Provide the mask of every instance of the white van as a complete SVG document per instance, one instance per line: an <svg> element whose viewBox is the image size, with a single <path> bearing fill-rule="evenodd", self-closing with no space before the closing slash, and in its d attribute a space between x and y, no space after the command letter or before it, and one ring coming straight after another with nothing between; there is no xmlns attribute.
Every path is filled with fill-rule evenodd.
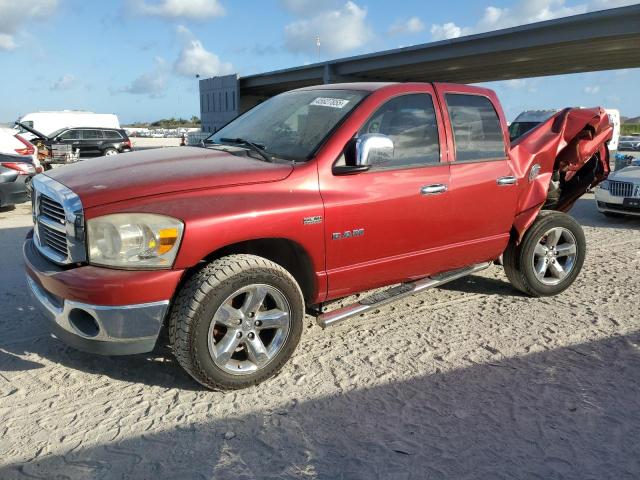
<svg viewBox="0 0 640 480"><path fill-rule="evenodd" d="M17 121L24 124L37 131L47 136L57 130L68 127L86 127L105 128L120 129L118 117L114 114L100 114L88 111L70 110L65 110L61 111L49 111L29 113L19 118Z"/></svg>
<svg viewBox="0 0 640 480"><path fill-rule="evenodd" d="M610 125L614 126L613 127L613 136L608 145L610 151L617 150L619 145L620 136L621 130L621 124L620 113L618 109L613 109L605 108L606 113L608 114Z"/></svg>

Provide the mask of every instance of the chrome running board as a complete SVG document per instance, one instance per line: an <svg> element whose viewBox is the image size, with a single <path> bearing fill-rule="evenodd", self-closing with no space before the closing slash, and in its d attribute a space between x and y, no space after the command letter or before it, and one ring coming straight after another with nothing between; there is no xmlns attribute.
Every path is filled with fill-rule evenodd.
<svg viewBox="0 0 640 480"><path fill-rule="evenodd" d="M469 275L487 268L491 265L491 261L485 263L479 264L428 277L412 282L401 284L380 292L375 293L355 303L317 316L316 321L320 327L325 328L334 325L350 318L370 311L376 309L400 299L444 284Z"/></svg>

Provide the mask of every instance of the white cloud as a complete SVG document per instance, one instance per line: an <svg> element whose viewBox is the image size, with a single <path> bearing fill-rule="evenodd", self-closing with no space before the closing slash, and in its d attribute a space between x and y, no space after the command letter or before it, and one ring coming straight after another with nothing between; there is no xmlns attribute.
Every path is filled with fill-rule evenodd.
<svg viewBox="0 0 640 480"><path fill-rule="evenodd" d="M0 50L11 50L15 49L17 45L16 44L14 39L13 36L8 34L0 33Z"/></svg>
<svg viewBox="0 0 640 480"><path fill-rule="evenodd" d="M297 15L308 15L320 11L333 9L340 5L339 0L279 0L285 9Z"/></svg>
<svg viewBox="0 0 640 480"><path fill-rule="evenodd" d="M474 26L459 26L452 22L431 25L431 35L433 40L439 40L459 37L465 35L507 28L547 20L585 13L591 11L634 4L639 2L624 0L593 0L587 3L581 3L571 6L566 5L566 0L520 0L512 6L501 8L493 6L486 7L482 17Z"/></svg>
<svg viewBox="0 0 640 480"><path fill-rule="evenodd" d="M527 84L526 80L524 79L510 79L512 80L507 80L504 82L506 87L515 90L523 89Z"/></svg>
<svg viewBox="0 0 640 480"><path fill-rule="evenodd" d="M469 29L464 29L458 26L454 22L449 22L444 24L439 25L433 24L430 30L432 39L436 41L443 40L460 37L469 33Z"/></svg>
<svg viewBox="0 0 640 480"><path fill-rule="evenodd" d="M147 95L152 98L160 97L164 95L167 88L169 72L165 60L159 56L155 58L156 65L155 69L150 72L145 73L133 80L131 84L116 91L115 93L128 93L138 95Z"/></svg>
<svg viewBox="0 0 640 480"><path fill-rule="evenodd" d="M188 28L181 25L176 28L177 33L183 38L183 47L180 52L178 57L174 64L174 72L180 75L193 77L197 74L206 77L233 74L235 70L232 64L224 62L215 54L205 49L201 41L196 38Z"/></svg>
<svg viewBox="0 0 640 480"><path fill-rule="evenodd" d="M66 73L50 86L50 90L55 91L62 91L71 89L75 86L76 82L75 76L72 74Z"/></svg>
<svg viewBox="0 0 640 480"><path fill-rule="evenodd" d="M600 92L600 87L599 85L595 85L593 86L586 86L583 91L587 94L594 95Z"/></svg>
<svg viewBox="0 0 640 480"><path fill-rule="evenodd" d="M219 0L167 0L153 1L149 2L145 0L129 0L129 6L133 11L142 15L153 16L168 18L175 18L204 19L216 17L224 15L225 11Z"/></svg>
<svg viewBox="0 0 640 480"><path fill-rule="evenodd" d="M321 48L321 53L338 54L358 48L366 44L372 37L372 31L366 21L367 10L348 0L340 9L322 11L310 18L298 20L285 26L285 47L292 52L306 52L311 53L316 50L316 37L320 36Z"/></svg>
<svg viewBox="0 0 640 480"><path fill-rule="evenodd" d="M639 3L637 0L593 0L590 4L590 9L592 10L607 9L620 7L632 5Z"/></svg>
<svg viewBox="0 0 640 480"><path fill-rule="evenodd" d="M414 16L405 21L398 21L391 25L389 29L389 33L392 34L418 33L424 30L425 26L421 19L415 16Z"/></svg>
<svg viewBox="0 0 640 480"><path fill-rule="evenodd" d="M27 23L32 19L45 18L50 17L55 11L58 5L58 0L31 0L27 2L15 0L0 0L0 50L13 50L18 46L15 37L23 25ZM33 23L37 25L38 21Z"/></svg>

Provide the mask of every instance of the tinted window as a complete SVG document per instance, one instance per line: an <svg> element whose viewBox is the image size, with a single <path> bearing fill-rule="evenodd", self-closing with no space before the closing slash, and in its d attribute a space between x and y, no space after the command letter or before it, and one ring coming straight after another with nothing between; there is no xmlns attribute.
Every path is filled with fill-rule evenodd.
<svg viewBox="0 0 640 480"><path fill-rule="evenodd" d="M513 141L537 126L541 122L515 122L510 125L509 130L510 136L510 140Z"/></svg>
<svg viewBox="0 0 640 480"><path fill-rule="evenodd" d="M446 101L454 135L457 161L471 161L506 158L505 148L502 130L498 116L492 104L488 98L482 96L457 94L446 94Z"/></svg>
<svg viewBox="0 0 640 480"><path fill-rule="evenodd" d="M62 140L75 140L80 138L80 131L78 130L68 130L60 135L59 135Z"/></svg>
<svg viewBox="0 0 640 480"><path fill-rule="evenodd" d="M109 139L122 139L122 137L119 132L115 131L105 130L107 131L103 131L104 138Z"/></svg>
<svg viewBox="0 0 640 480"><path fill-rule="evenodd" d="M98 130L83 130L82 137L84 140L88 140L101 139L102 137L102 132Z"/></svg>
<svg viewBox="0 0 640 480"><path fill-rule="evenodd" d="M412 94L395 98L384 104L367 122L359 133L379 133L390 137L394 144L394 153L392 159L376 166L380 168L391 168L440 163L439 139L435 113L431 96L427 94Z"/></svg>

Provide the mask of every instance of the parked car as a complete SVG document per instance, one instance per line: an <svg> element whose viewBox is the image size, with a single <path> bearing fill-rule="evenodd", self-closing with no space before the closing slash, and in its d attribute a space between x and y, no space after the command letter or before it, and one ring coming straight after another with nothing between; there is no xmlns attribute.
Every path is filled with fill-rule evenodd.
<svg viewBox="0 0 640 480"><path fill-rule="evenodd" d="M49 135L50 141L52 143L71 145L73 150L79 149L80 157L101 156L108 156L128 152L132 150L132 144L124 129L90 128L64 128L56 131Z"/></svg>
<svg viewBox="0 0 640 480"><path fill-rule="evenodd" d="M521 112L509 126L510 141L513 141L550 118L556 114L559 110L553 110L532 110Z"/></svg>
<svg viewBox="0 0 640 480"><path fill-rule="evenodd" d="M640 136L624 136L620 138L618 149L620 151L640 151Z"/></svg>
<svg viewBox="0 0 640 480"><path fill-rule="evenodd" d="M631 165L610 174L609 178L601 183L595 190L595 197L597 204L598 210L606 216L617 217L626 215L631 216L640 216L640 165Z"/></svg>
<svg viewBox="0 0 640 480"><path fill-rule="evenodd" d="M40 132L45 135L50 136L56 131L62 128L76 127L120 129L119 121L117 116L113 114L101 114L87 111L77 110L65 110L61 111L48 111L34 112L23 115L16 121ZM25 132L26 136L32 133L28 130L18 127L18 131Z"/></svg>
<svg viewBox="0 0 640 480"><path fill-rule="evenodd" d="M0 128L0 154L17 155L23 157L22 161L32 162L35 168L41 168L38 158L38 153L35 146L20 135L14 129L8 128Z"/></svg>
<svg viewBox="0 0 640 480"><path fill-rule="evenodd" d="M604 109L564 109L511 145L503 112L494 91L469 85L360 83L309 87L274 96L237 118L209 138L202 146L134 152L110 163L94 159L34 177L35 228L25 241L24 256L28 284L58 338L77 348L104 355L151 352L166 327L173 352L184 369L205 387L233 389L254 385L276 374L294 351L302 333L305 312L315 316L319 326L326 327L376 309L389 302L487 268L502 256L505 273L515 288L533 297L559 294L575 282L585 259L585 236L579 224L566 213L587 188L605 179L609 171L607 144L613 132ZM330 303L362 291L398 284L337 309Z"/></svg>
<svg viewBox="0 0 640 480"><path fill-rule="evenodd" d="M36 137L33 141L39 148L49 151L47 157L44 161L48 163L67 163L71 160L76 161L76 157L109 156L132 151L131 141L123 129L65 128L57 130L50 135L46 135L22 123L16 123L19 127L28 131ZM68 151L71 158L59 160L55 158L54 150L61 147L68 147Z"/></svg>
<svg viewBox="0 0 640 480"><path fill-rule="evenodd" d="M22 155L0 153L0 207L5 207L25 202L30 198L31 190L30 184L32 178L36 173L36 169L33 164L33 159Z"/></svg>

